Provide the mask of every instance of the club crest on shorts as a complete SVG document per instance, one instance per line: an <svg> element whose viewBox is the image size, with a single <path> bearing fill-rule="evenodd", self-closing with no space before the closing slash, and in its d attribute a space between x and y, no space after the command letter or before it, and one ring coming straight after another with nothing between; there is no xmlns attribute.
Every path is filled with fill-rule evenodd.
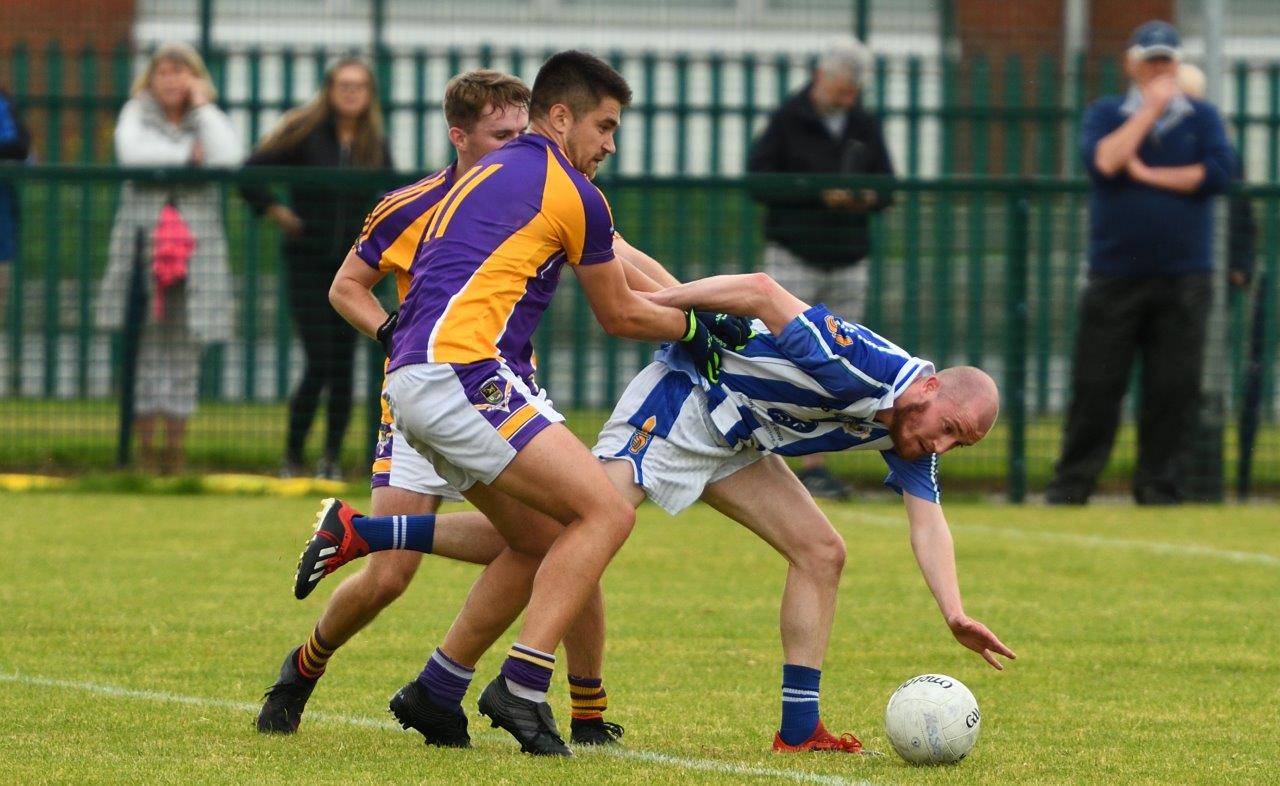
<svg viewBox="0 0 1280 786"><path fill-rule="evenodd" d="M485 399L483 403L472 404L477 411L497 411L508 412L514 383L510 380L505 380L501 377L495 376L482 383L479 388L479 395Z"/></svg>
<svg viewBox="0 0 1280 786"><path fill-rule="evenodd" d="M633 434L628 445L628 452L634 455L642 452L652 439L651 431L657 425L656 416L649 416L644 422Z"/></svg>

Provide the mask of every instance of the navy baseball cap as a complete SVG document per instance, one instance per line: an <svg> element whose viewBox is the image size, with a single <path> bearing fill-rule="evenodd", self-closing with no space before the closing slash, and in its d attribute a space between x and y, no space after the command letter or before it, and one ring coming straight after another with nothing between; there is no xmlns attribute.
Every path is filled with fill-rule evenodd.
<svg viewBox="0 0 1280 786"><path fill-rule="evenodd" d="M1179 59L1181 55L1181 40L1177 29L1169 23L1161 20L1153 20L1140 25L1132 34L1129 42L1131 54L1140 59L1146 59L1154 57L1167 57Z"/></svg>

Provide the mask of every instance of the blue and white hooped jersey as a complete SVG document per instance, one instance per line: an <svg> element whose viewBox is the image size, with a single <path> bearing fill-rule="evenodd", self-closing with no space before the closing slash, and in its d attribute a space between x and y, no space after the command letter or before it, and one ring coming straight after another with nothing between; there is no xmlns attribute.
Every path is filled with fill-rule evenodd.
<svg viewBox="0 0 1280 786"><path fill-rule="evenodd" d="M918 378L935 373L933 363L914 357L865 326L843 321L819 303L796 317L777 337L767 332L757 320L757 335L740 351L723 351L720 383L713 385L700 378L680 344L665 345L656 359L698 381L706 392L710 419L729 445L744 444L765 452L794 456L851 449L880 451L889 469L884 485L936 503L940 500L936 453L908 462L894 453L888 427L874 420L876 413L893 406L896 397Z"/></svg>

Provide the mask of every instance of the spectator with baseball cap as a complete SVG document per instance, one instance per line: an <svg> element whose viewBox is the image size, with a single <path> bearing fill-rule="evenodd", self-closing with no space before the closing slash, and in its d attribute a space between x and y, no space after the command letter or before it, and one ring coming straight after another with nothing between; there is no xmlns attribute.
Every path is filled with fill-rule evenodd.
<svg viewBox="0 0 1280 786"><path fill-rule="evenodd" d="M1061 455L1045 499L1051 504L1085 504L1108 459L1118 425L1121 404L1135 359L1141 361L1141 398L1138 419L1138 455L1132 490L1138 504L1174 504L1182 500L1183 461L1197 422L1206 325L1212 293L1212 196L1225 192L1235 171L1234 157L1219 113L1210 104L1181 92L1176 77L1182 51L1178 30L1165 21L1150 21L1137 28L1130 39L1125 66L1132 83L1126 95L1102 98L1088 108L1083 123L1081 155L1091 181L1087 281L1081 292L1070 401Z"/></svg>

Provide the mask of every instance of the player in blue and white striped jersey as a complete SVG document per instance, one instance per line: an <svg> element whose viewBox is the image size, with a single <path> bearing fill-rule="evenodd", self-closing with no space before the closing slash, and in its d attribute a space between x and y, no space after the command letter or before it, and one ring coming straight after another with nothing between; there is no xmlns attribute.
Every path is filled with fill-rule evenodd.
<svg viewBox="0 0 1280 786"><path fill-rule="evenodd" d="M666 345L653 363L630 384L605 428L614 442L622 431L628 432L627 447L611 455L597 449L600 458L630 460L636 481L661 506L675 514L699 497L708 479L678 473L673 477L646 475L646 461L655 438L700 455L727 457L748 451L739 461L753 462L768 454L795 456L849 449L878 450L890 469L885 484L898 492L939 504L938 456L953 447L977 443L995 421L999 395L989 375L968 366L936 372L932 363L911 355L867 327L842 320L822 305L808 306L762 275L714 277L650 295L656 300L728 307L726 313L756 311L758 332L741 347L722 350L719 380L713 384L697 371L678 345ZM688 441L701 430L702 446Z"/></svg>
<svg viewBox="0 0 1280 786"><path fill-rule="evenodd" d="M916 560L955 638L1000 670L998 656L1015 656L987 627L965 614L960 598L951 535L941 509L937 470L939 454L983 439L998 413L998 390L989 376L973 367L936 370L864 326L846 322L823 307L804 304L764 274L712 277L648 294L659 304L757 317L759 332L739 348L723 350L718 382L707 382L677 346L668 346L629 385L593 448L613 483L635 505L646 496L673 514L700 498L745 526L778 550L790 563L780 611L783 649L782 723L774 741L774 750L854 749L826 731L818 717L818 685L846 551L842 539L781 457L845 449L878 450L890 467L885 483L903 495Z"/></svg>

